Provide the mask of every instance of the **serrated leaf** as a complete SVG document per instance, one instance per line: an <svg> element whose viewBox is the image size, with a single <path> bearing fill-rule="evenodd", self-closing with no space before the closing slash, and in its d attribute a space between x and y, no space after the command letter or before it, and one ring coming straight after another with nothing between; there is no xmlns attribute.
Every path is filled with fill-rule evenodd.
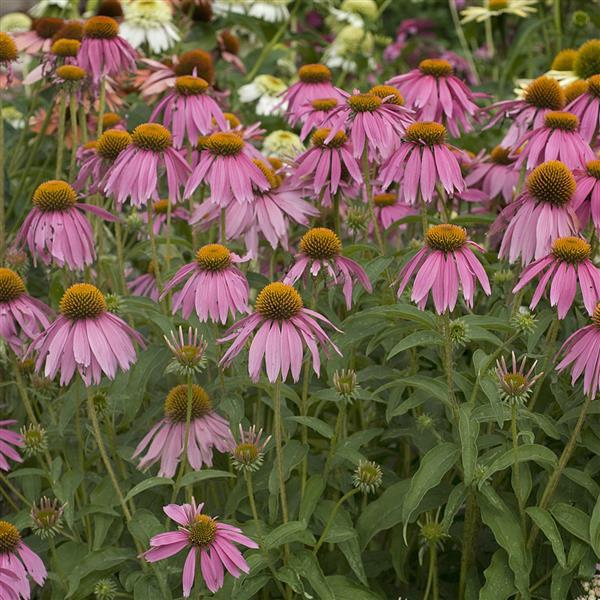
<svg viewBox="0 0 600 600"><path fill-rule="evenodd" d="M551 514L547 511L539 507L533 506L527 508L526 511L533 521L550 542L557 560L562 567L566 569L566 557L563 542L556 524Z"/></svg>
<svg viewBox="0 0 600 600"><path fill-rule="evenodd" d="M170 485L171 487L174 483L171 478L161 477L152 477L145 480L136 485L129 491L125 497L126 502L140 493L159 486Z"/></svg>

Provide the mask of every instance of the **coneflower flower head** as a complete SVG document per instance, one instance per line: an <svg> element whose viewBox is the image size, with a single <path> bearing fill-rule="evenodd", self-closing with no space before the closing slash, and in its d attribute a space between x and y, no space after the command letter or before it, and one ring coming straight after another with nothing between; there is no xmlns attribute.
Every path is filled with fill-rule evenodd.
<svg viewBox="0 0 600 600"><path fill-rule="evenodd" d="M334 371L332 379L334 389L343 401L350 403L356 398L360 390L356 373L353 369L343 369Z"/></svg>
<svg viewBox="0 0 600 600"><path fill-rule="evenodd" d="M39 424L30 423L27 427L22 427L20 431L23 443L23 453L28 457L39 455L46 451L48 448L47 434L45 429Z"/></svg>
<svg viewBox="0 0 600 600"><path fill-rule="evenodd" d="M382 485L383 479L383 473L381 467L376 463L372 461L361 460L358 464L352 477L354 487L359 489L364 494L372 494Z"/></svg>
<svg viewBox="0 0 600 600"><path fill-rule="evenodd" d="M579 82L580 86L585 87L580 93L573 98L567 107L567 109L577 115L581 122L581 132L582 136L587 142L591 143L597 133L600 126L600 74L591 75L585 82Z"/></svg>
<svg viewBox="0 0 600 600"><path fill-rule="evenodd" d="M203 336L198 334L198 330L190 326L187 333L187 339L184 335L181 325L177 331L170 331L170 337L163 336L166 343L173 356L172 360L167 367L166 372L170 372L179 374L183 376L188 376L201 372L206 367L206 352L208 345Z"/></svg>
<svg viewBox="0 0 600 600"><path fill-rule="evenodd" d="M498 385L501 396L504 400L510 403L517 403L523 406L531 394L534 385L543 375L543 373L535 374L535 368L538 361L534 361L530 368L526 371L526 365L527 357L524 356L519 365L514 352L511 353L512 360L510 369L507 365L504 356L497 360L495 370L498 380Z"/></svg>
<svg viewBox="0 0 600 600"><path fill-rule="evenodd" d="M578 50L573 63L573 69L576 75L582 79L587 79L595 75L600 75L600 39L591 39L584 43Z"/></svg>
<svg viewBox="0 0 600 600"><path fill-rule="evenodd" d="M62 529L62 520L65 504L61 505L57 499L51 500L44 495L37 504L33 504L31 508L30 515L33 523L32 528L35 534L44 539L55 537Z"/></svg>
<svg viewBox="0 0 600 600"><path fill-rule="evenodd" d="M241 472L253 472L259 470L263 463L265 449L271 438L270 435L263 439L263 429L256 431L256 426L254 425L245 431L240 423L239 430L239 441L236 442L230 453L232 463L235 469Z"/></svg>

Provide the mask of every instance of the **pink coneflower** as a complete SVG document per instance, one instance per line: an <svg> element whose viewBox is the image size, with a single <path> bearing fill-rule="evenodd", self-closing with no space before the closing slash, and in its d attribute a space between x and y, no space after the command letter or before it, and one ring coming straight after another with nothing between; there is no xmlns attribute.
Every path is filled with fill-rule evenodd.
<svg viewBox="0 0 600 600"><path fill-rule="evenodd" d="M583 226L588 223L590 216L597 230L600 231L600 160L592 160L582 169L575 170L573 173L576 183L576 189L573 198L573 203L578 216Z"/></svg>
<svg viewBox="0 0 600 600"><path fill-rule="evenodd" d="M388 187L392 181L397 181L401 184L400 191L400 197L406 202L412 204L416 203L419 196L427 203L431 202L434 196L436 184L440 182L447 194L454 194L463 190L465 185L457 158L450 148L445 142L446 130L444 126L438 123L428 122L417 122L408 127L400 144L383 166L380 175L384 187Z"/></svg>
<svg viewBox="0 0 600 600"><path fill-rule="evenodd" d="M17 235L17 244L26 242L36 264L38 257L46 266L52 263L61 267L66 265L69 269L80 270L94 262L96 254L92 226L81 211L88 211L108 221L116 221L115 217L101 207L78 202L76 193L68 183L58 180L51 180L39 185L33 195L32 201L34 206L25 219Z"/></svg>
<svg viewBox="0 0 600 600"><path fill-rule="evenodd" d="M7 458L19 463L23 462L23 460L16 449L24 446L21 434L6 427L17 424L17 420L0 420L0 470L6 471L10 471L10 465Z"/></svg>
<svg viewBox="0 0 600 600"><path fill-rule="evenodd" d="M287 107L286 116L291 127L295 126L298 121L301 120L300 109L307 103L320 98L330 98L343 101L344 93L332 84L332 75L330 69L324 65L320 64L309 64L301 66L298 71L299 81L291 85L282 95L283 103L287 102Z"/></svg>
<svg viewBox="0 0 600 600"><path fill-rule="evenodd" d="M430 291L432 296L436 312L441 314L447 311L453 312L457 302L459 285L462 289L462 295L468 307L472 308L473 304L476 280L478 280L484 292L490 296L491 290L487 275L483 267L473 252L472 247L483 252L483 248L467 238L467 234L464 228L450 224L442 224L431 227L425 234L425 246L420 250L404 265L398 276L399 282L398 297L400 297L414 272L418 269L412 289L411 299L423 311Z"/></svg>
<svg viewBox="0 0 600 600"><path fill-rule="evenodd" d="M27 600L31 597L31 590L28 576L41 587L44 583L48 574L41 558L23 543L19 530L11 523L0 519L0 568L9 571L15 576L11 579L6 578L4 582L15 598L21 598Z"/></svg>
<svg viewBox="0 0 600 600"><path fill-rule="evenodd" d="M571 169L580 168L588 161L595 158L594 154L588 143L582 138L579 132L579 118L572 113L561 111L550 111L545 114L543 125L530 131L517 141L515 147L520 149L513 168L519 169L526 163L527 170L531 170L543 162L554 160L559 160Z"/></svg>
<svg viewBox="0 0 600 600"><path fill-rule="evenodd" d="M252 161L251 153L246 142L237 134L233 132L217 132L203 139L203 144L206 150L199 153L198 162L186 184L185 191L185 196L190 197L201 183L205 181L210 185L212 198L221 206L225 206L233 198L239 202L251 202L254 196L252 184L263 190L268 190L268 183L263 173Z"/></svg>
<svg viewBox="0 0 600 600"><path fill-rule="evenodd" d="M18 356L22 350L21 332L29 339L35 338L41 330L49 326L48 316L52 312L44 303L28 295L22 278L15 272L8 268L0 268L0 337L4 339Z"/></svg>
<svg viewBox="0 0 600 600"><path fill-rule="evenodd" d="M7 600L20 600L21 597L16 588L18 584L18 578L14 572L4 568L0 568L0 591L5 596L1 596Z"/></svg>
<svg viewBox="0 0 600 600"><path fill-rule="evenodd" d="M383 229L388 229L396 222L406 217L418 214L414 206L400 201L397 193L382 192L374 195L373 200L376 216Z"/></svg>
<svg viewBox="0 0 600 600"><path fill-rule="evenodd" d="M312 228L300 240L300 252L296 257L295 262L283 280L284 283L292 285L301 278L306 279L309 272L314 278L323 270L329 277L334 284L342 283L343 291L347 309L351 309L352 299L353 283L356 278L368 293L372 293L372 286L366 273L358 263L341 255L342 244L338 236L331 230L327 228Z"/></svg>
<svg viewBox="0 0 600 600"><path fill-rule="evenodd" d="M29 72L23 81L24 85L29 85L45 79L56 73L56 69L61 66L76 66L77 62L76 57L80 47L81 41L74 39L58 39L52 43L51 50L43 55L41 63Z"/></svg>
<svg viewBox="0 0 600 600"><path fill-rule="evenodd" d="M189 389L186 384L176 386L169 391L164 404L164 418L154 425L136 448L132 458L138 457L148 446L147 454L140 459L139 468L144 470L161 460L159 476L172 477L175 473L184 451ZM214 448L221 452L227 452L233 443L233 439L228 422L214 411L209 397L201 386L193 384L191 388L191 415L187 451L187 459L193 470L200 470L203 465L212 466Z"/></svg>
<svg viewBox="0 0 600 600"><path fill-rule="evenodd" d="M13 64L18 58L18 50L15 41L8 33L0 32L0 73L6 81L6 87L10 87L13 77Z"/></svg>
<svg viewBox="0 0 600 600"><path fill-rule="evenodd" d="M182 583L184 597L188 598L193 587L198 562L204 580L209 590L214 593L223 586L225 568L233 577L238 578L242 572L249 573L250 568L234 543L250 548L259 548L255 542L242 534L240 529L229 524L218 522L215 518L202 514L203 503L197 505L193 497L192 503L180 505L172 504L162 507L165 514L181 526L176 531L159 534L150 539L150 549L143 555L148 562L155 562L172 556L184 549L190 548L184 566Z"/></svg>
<svg viewBox="0 0 600 600"><path fill-rule="evenodd" d="M185 281L184 288L173 296L173 314L181 308L184 319L188 319L194 309L200 322L210 321L225 323L230 313L233 318L238 313L247 313L249 288L248 283L244 275L235 265L244 260L221 244L207 244L197 251L195 261L181 267L170 281L166 284L161 298L174 288Z"/></svg>
<svg viewBox="0 0 600 600"><path fill-rule="evenodd" d="M532 263L522 272L519 282L513 290L513 294L520 291L537 276L541 275L539 282L531 301L530 308L534 309L540 300L550 280L550 305L558 307L558 319L564 319L573 303L579 282L584 305L591 315L600 296L600 270L590 261L591 247L585 240L578 237L561 237L553 242L551 253L543 258Z"/></svg>
<svg viewBox="0 0 600 600"><path fill-rule="evenodd" d="M591 143L600 126L600 74L596 74L586 80L587 90L578 96L567 106L567 110L578 116L581 123L580 132L583 138L589 143Z"/></svg>
<svg viewBox="0 0 600 600"><path fill-rule="evenodd" d="M14 39L18 51L30 55L34 55L48 52L52 46L53 38L64 25L64 20L60 18L50 17L44 17L32 21L31 30L14 34Z"/></svg>
<svg viewBox="0 0 600 600"><path fill-rule="evenodd" d="M341 101L336 98L317 98L300 106L296 113L299 121L303 123L300 134L300 138L303 142L309 134L315 129L320 128L329 115L329 113L340 105Z"/></svg>
<svg viewBox="0 0 600 600"><path fill-rule="evenodd" d="M592 323L574 332L564 343L559 352L563 357L562 361L557 365L557 371L561 372L571 365L571 383L573 384L584 373L583 390L591 399L596 396L600 383L600 302L595 307L591 319Z"/></svg>
<svg viewBox="0 0 600 600"><path fill-rule="evenodd" d="M150 199L159 201L159 174L165 173L167 181L168 199L173 202L180 200L180 190L184 185L190 173L190 167L180 152L172 147L172 137L170 131L158 123L146 123L136 127L131 135L132 143L120 153L105 177L104 191L115 198L118 205L122 205L128 198L133 206L138 207L145 206Z"/></svg>
<svg viewBox="0 0 600 600"><path fill-rule="evenodd" d="M506 203L511 202L519 182L519 171L512 168L515 160L511 155L511 149L500 146L496 146L485 160L475 162L474 166L468 173L465 178L465 184L467 188L476 187L480 189L487 195L487 199L491 201L500 195Z"/></svg>
<svg viewBox="0 0 600 600"><path fill-rule="evenodd" d="M127 288L132 295L137 296L147 297L151 299L155 302L159 302L159 294L158 283L155 274L155 268L152 260L148 265L147 272L142 274L127 282Z"/></svg>
<svg viewBox="0 0 600 600"><path fill-rule="evenodd" d="M514 147L520 138L530 130L543 126L545 114L550 111L560 111L564 109L566 102L565 92L561 87L557 80L546 76L542 76L532 81L526 89L522 98L497 102L487 107L485 111L497 110L496 115L486 124L486 129L494 126L506 118L511 120L512 124L500 144L503 147Z"/></svg>
<svg viewBox="0 0 600 600"><path fill-rule="evenodd" d="M492 235L497 230L505 230L499 253L499 258L507 258L511 264L520 257L522 264L526 265L547 255L550 251L553 243L557 238L576 235L580 228L572 200L575 189L575 180L570 170L560 161L550 161L535 168L526 180L526 190L502 211L490 231Z"/></svg>
<svg viewBox="0 0 600 600"><path fill-rule="evenodd" d="M217 46L216 50L217 56L235 67L240 73L245 74L246 70L245 66L239 57L240 47L240 40L228 30L222 30L217 35Z"/></svg>
<svg viewBox="0 0 600 600"><path fill-rule="evenodd" d="M135 71L137 54L135 50L126 40L119 36L119 23L110 17L102 16L95 16L87 20L84 26L84 35L78 55L78 64L87 72L91 74L93 81L97 83L107 76L114 77L127 74Z"/></svg>
<svg viewBox="0 0 600 600"><path fill-rule="evenodd" d="M153 231L155 235L159 236L167 225L169 203L171 206L171 220L183 220L188 221L190 216L189 211L184 208L180 205L174 205L169 199L163 199L152 203L152 217ZM148 211L139 213L140 218L144 223L148 223Z"/></svg>
<svg viewBox="0 0 600 600"><path fill-rule="evenodd" d="M443 123L454 137L459 137L461 128L465 133L472 130L471 120L475 118L478 108L474 101L478 95L472 93L466 84L453 74L454 70L452 65L447 60L439 59L424 59L417 68L405 74L394 77L387 83L398 88L405 98L407 107L415 110L417 120L428 121L434 121Z"/></svg>
<svg viewBox="0 0 600 600"><path fill-rule="evenodd" d="M343 91L344 103L330 111L323 125L331 129L329 135L325 140L326 144L330 142L339 131L349 131L355 158L362 157L364 148L367 147L370 161L380 157L387 158L396 147L398 139L413 122L412 112L403 106L404 100L397 90L388 86L378 86L368 93L360 93L356 89L352 96Z"/></svg>
<svg viewBox="0 0 600 600"><path fill-rule="evenodd" d="M227 125L220 106L206 93L209 87L209 83L200 77L188 76L181 76L176 78L173 88L157 105L151 115L150 121L157 121L160 114L163 113L162 123L167 127L172 129L174 145L177 149L183 147L185 141L189 141L193 146L197 144L199 135L207 135L213 128L213 120L222 130Z"/></svg>
<svg viewBox="0 0 600 600"><path fill-rule="evenodd" d="M132 339L144 347L144 343L141 336L119 317L109 312L104 296L94 285L82 283L70 286L63 295L59 307L61 315L43 332L34 339L26 355L36 351L38 355L35 368L38 372L45 363L44 376L52 380L60 369L60 385L68 384L77 370L86 385L99 384L103 373L110 379L114 379L118 368L126 372L137 358Z"/></svg>
<svg viewBox="0 0 600 600"><path fill-rule="evenodd" d="M269 381L273 383L280 377L284 381L290 372L295 383L299 380L303 360L304 346L308 347L312 356L313 368L318 377L320 370L320 358L318 344L324 347L325 351L329 348L342 355L317 321L321 321L339 331L330 321L315 311L304 308L301 296L292 286L279 282L274 282L264 287L256 299L254 313L240 320L230 328L219 342L234 341L222 358L220 364L227 367L242 349L254 330L259 329L251 343L249 351L248 366L250 377L255 382L259 380L261 367L264 357Z"/></svg>

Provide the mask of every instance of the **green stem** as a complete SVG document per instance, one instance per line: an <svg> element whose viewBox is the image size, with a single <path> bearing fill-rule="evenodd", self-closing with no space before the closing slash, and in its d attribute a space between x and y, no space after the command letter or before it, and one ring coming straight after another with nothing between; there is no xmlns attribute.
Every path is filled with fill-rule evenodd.
<svg viewBox="0 0 600 600"><path fill-rule="evenodd" d="M433 591L433 600L439 600L439 585L437 569L437 549L435 543L431 543L429 546L429 558L428 577L425 591L423 596L423 600L428 600L431 592Z"/></svg>
<svg viewBox="0 0 600 600"><path fill-rule="evenodd" d="M8 492L3 489L4 488L0 486L0 493L5 500L11 507L14 511L14 512L18 512L19 508L17 504L16 504L8 493Z"/></svg>
<svg viewBox="0 0 600 600"><path fill-rule="evenodd" d="M115 221L115 240L119 278L120 294L124 296L127 292L127 286L125 278L124 263L124 251L122 229L120 218L119 220Z"/></svg>
<svg viewBox="0 0 600 600"><path fill-rule="evenodd" d="M554 21L556 32L557 53L561 50L562 46L562 35L561 12L561 4L560 0L554 0L553 4L554 12Z"/></svg>
<svg viewBox="0 0 600 600"><path fill-rule="evenodd" d="M96 138L98 139L101 135L103 131L103 120L105 112L106 96L106 81L103 77L100 83L99 96L99 105L98 116L97 131Z"/></svg>
<svg viewBox="0 0 600 600"><path fill-rule="evenodd" d="M153 265L159 293L160 295L163 290L163 284L159 262L157 246L153 225L153 204L150 199L147 204L147 209L148 229L150 240Z"/></svg>
<svg viewBox="0 0 600 600"><path fill-rule="evenodd" d="M31 506L31 503L27 499L9 480L1 471L0 474L0 480L9 490L11 492L22 502L27 506Z"/></svg>
<svg viewBox="0 0 600 600"><path fill-rule="evenodd" d="M467 499L464 522L462 550L459 581L459 592L458 596L459 600L464 600L465 596L468 573L471 565L477 528L477 505L476 492L471 490Z"/></svg>
<svg viewBox="0 0 600 600"><path fill-rule="evenodd" d="M511 421L511 429L512 445L514 456L514 461L513 468L515 493L519 512L522 531L525 533L526 529L526 523L523 500L521 494L522 489L521 485L520 466L518 462L518 429L517 425L518 409L518 403L514 401L512 402Z"/></svg>
<svg viewBox="0 0 600 600"><path fill-rule="evenodd" d="M2 95L0 92L0 265L3 265L6 244L5 205L5 163L4 140L4 119L2 115L3 104L2 101Z"/></svg>
<svg viewBox="0 0 600 600"><path fill-rule="evenodd" d="M273 426L275 438L276 460L283 522L285 525L289 520L286 488L284 477L282 442L282 435L283 429L281 411L281 380L279 376L274 385L273 394L274 416L274 421ZM286 543L285 548L286 564L289 557L289 547Z"/></svg>
<svg viewBox="0 0 600 600"><path fill-rule="evenodd" d="M463 51L466 59L473 73L476 85L480 85L480 78L475 63L462 27L456 5L456 0L449 0L449 6L456 34Z"/></svg>
<svg viewBox="0 0 600 600"><path fill-rule="evenodd" d="M55 179L61 179L63 163L65 135L66 102L66 91L62 91L60 94L59 108L57 138L57 153L55 175Z"/></svg>
<svg viewBox="0 0 600 600"><path fill-rule="evenodd" d="M50 554L61 584L64 590L68 590L68 585L66 577L61 565L62 564L59 559L56 553L56 548L54 539L51 536L48 541L49 542Z"/></svg>
<svg viewBox="0 0 600 600"><path fill-rule="evenodd" d="M87 144L89 137L87 121L87 115L85 107L82 103L79 108L79 117L78 119L81 132L81 138L82 144Z"/></svg>
<svg viewBox="0 0 600 600"><path fill-rule="evenodd" d="M334 506L330 514L323 530L316 544L313 549L313 554L317 554L320 548L324 542L327 535L332 525L338 510L343 504L347 500L354 495L360 491L359 488L353 488L340 498Z"/></svg>
<svg viewBox="0 0 600 600"><path fill-rule="evenodd" d="M365 189L367 197L369 216L371 220L375 234L376 240L382 257L385 253L385 248L379 224L376 217L371 183L370 178L370 168L368 158L368 145L366 141L365 142L362 159L363 174Z"/></svg>
<svg viewBox="0 0 600 600"><path fill-rule="evenodd" d="M555 316L551 324L547 334L545 344L546 352L546 356L543 367L542 375L537 382L531 399L528 404L528 409L532 413L539 397L544 381L547 376L553 361L554 350L556 341L560 327L560 322L557 316Z"/></svg>
<svg viewBox="0 0 600 600"><path fill-rule="evenodd" d="M346 416L346 405L343 401L338 404L338 413L335 426L334 434L330 444L329 450L323 473L323 477L326 482L331 467L331 463L340 439L342 437L342 433Z"/></svg>
<svg viewBox="0 0 600 600"><path fill-rule="evenodd" d="M340 203L339 192L336 192L333 197L333 209L332 207L333 212L334 230L337 235L340 236Z"/></svg>
<svg viewBox="0 0 600 600"><path fill-rule="evenodd" d="M193 402L193 388L192 375L188 375L186 384L187 386L187 399L186 416L183 453L182 456L176 481L173 490L171 501L173 504L176 500L181 486L181 482L186 470L188 462L187 459L187 455L189 440ZM191 489L189 489L187 494L191 499Z"/></svg>
<svg viewBox="0 0 600 600"><path fill-rule="evenodd" d="M74 181L75 175L77 150L79 145L78 136L78 126L76 98L75 92L70 93L70 105L69 103L70 110L71 132L72 141L70 165L69 168L69 175L70 181Z"/></svg>
<svg viewBox="0 0 600 600"><path fill-rule="evenodd" d="M428 219L428 212L427 205L420 192L419 191L420 208L422 231L423 238L424 238L429 228Z"/></svg>
<svg viewBox="0 0 600 600"><path fill-rule="evenodd" d="M492 18L485 19L484 25L487 49L489 53L490 59L493 59L495 55L495 46L493 38Z"/></svg>
<svg viewBox="0 0 600 600"><path fill-rule="evenodd" d="M444 369L446 374L446 378L448 390L448 395L452 410L454 422L458 424L458 408L457 401L454 390L454 377L453 354L453 345L451 335L451 328L449 312L445 311L442 317L443 321L444 341Z"/></svg>

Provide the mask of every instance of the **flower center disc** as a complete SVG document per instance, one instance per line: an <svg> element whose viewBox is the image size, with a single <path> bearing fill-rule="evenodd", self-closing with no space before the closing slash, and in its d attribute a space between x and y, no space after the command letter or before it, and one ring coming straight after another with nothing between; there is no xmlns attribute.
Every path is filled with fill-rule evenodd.
<svg viewBox="0 0 600 600"><path fill-rule="evenodd" d="M114 129L109 129L102 134L98 140L96 150L101 157L110 161L114 162L121 152L127 148L132 143L132 137L128 132Z"/></svg>
<svg viewBox="0 0 600 600"><path fill-rule="evenodd" d="M554 58L551 67L552 70L565 71L571 71L573 68L574 61L577 55L577 50L571 49L564 49L559 52Z"/></svg>
<svg viewBox="0 0 600 600"><path fill-rule="evenodd" d="M170 390L165 400L164 407L164 413L166 418L174 423L185 423L187 418L188 394L188 388L186 384L182 384L176 386ZM212 410L212 403L206 391L200 385L192 384L191 411L191 420L202 418Z"/></svg>
<svg viewBox="0 0 600 600"><path fill-rule="evenodd" d="M238 117L234 114L229 112L224 112L223 115L225 119L231 128L234 129L240 126L241 122ZM216 125L216 121L215 119L215 123Z"/></svg>
<svg viewBox="0 0 600 600"><path fill-rule="evenodd" d="M590 77L587 81L587 85L590 93L591 94L599 98L600 98L600 74L598 75L594 75Z"/></svg>
<svg viewBox="0 0 600 600"><path fill-rule="evenodd" d="M164 200L159 200L153 203L153 212L158 215L167 214L169 205L169 200L163 199Z"/></svg>
<svg viewBox="0 0 600 600"><path fill-rule="evenodd" d="M83 283L73 285L67 289L60 300L59 309L64 316L72 320L95 318L106 312L107 308L106 302L104 296L97 287L91 284Z"/></svg>
<svg viewBox="0 0 600 600"><path fill-rule="evenodd" d="M453 67L448 61L441 59L425 59L419 63L419 70L425 75L430 75L437 78L452 75L453 71Z"/></svg>
<svg viewBox="0 0 600 600"><path fill-rule="evenodd" d="M446 134L446 128L441 124L434 122L418 122L410 125L406 128L405 138L409 141L415 143L420 143L428 145L438 145L444 143Z"/></svg>
<svg viewBox="0 0 600 600"><path fill-rule="evenodd" d="M76 193L70 185L64 181L58 180L50 180L39 185L34 192L32 200L33 204L41 210L45 212L56 211L62 211L70 209L76 204L77 198Z"/></svg>
<svg viewBox="0 0 600 600"><path fill-rule="evenodd" d="M259 451L255 444L247 442L248 443L239 443L235 448L233 453L236 460L243 464L249 464L255 461L258 456Z"/></svg>
<svg viewBox="0 0 600 600"><path fill-rule="evenodd" d="M330 69L324 65L316 63L317 64L309 64L301 66L298 72L298 76L303 83L322 83L331 81L332 76Z"/></svg>
<svg viewBox="0 0 600 600"><path fill-rule="evenodd" d="M397 198L396 194L390 193L382 193L380 194L376 194L373 198L374 204L379 207L383 207L392 206L396 204Z"/></svg>
<svg viewBox="0 0 600 600"><path fill-rule="evenodd" d="M176 77L175 88L180 95L186 96L199 95L205 93L209 86L208 82L200 77L188 75Z"/></svg>
<svg viewBox="0 0 600 600"><path fill-rule="evenodd" d="M196 256L196 261L202 270L214 272L222 271L229 267L231 263L231 253L226 247L220 244L208 244L198 250Z"/></svg>
<svg viewBox="0 0 600 600"><path fill-rule="evenodd" d="M316 260L325 259L330 259L338 255L341 250L341 242L338 236L331 230L327 228L313 228L304 234L300 242L300 250L309 257Z"/></svg>
<svg viewBox="0 0 600 600"><path fill-rule="evenodd" d="M170 147L172 142L171 133L162 125L155 123L145 123L135 128L132 134L132 141L137 147L154 152L161 152Z"/></svg>
<svg viewBox="0 0 600 600"><path fill-rule="evenodd" d="M509 394L513 396L517 396L521 394L528 385L528 380L523 374L519 373L507 373L502 377L503 386Z"/></svg>
<svg viewBox="0 0 600 600"><path fill-rule="evenodd" d="M80 67L73 65L62 65L56 69L56 75L61 79L65 81L74 82L84 79L86 75L86 71Z"/></svg>
<svg viewBox="0 0 600 600"><path fill-rule="evenodd" d="M117 114L113 112L106 112L103 117L103 131L113 128L121 122L121 117Z"/></svg>
<svg viewBox="0 0 600 600"><path fill-rule="evenodd" d="M490 158L494 163L502 165L510 165L514 161L510 157L511 152L510 148L505 148L500 146L496 146L490 154Z"/></svg>
<svg viewBox="0 0 600 600"><path fill-rule="evenodd" d="M273 320L288 320L296 316L303 307L303 302L299 293L290 285L284 284L280 282L274 282L264 287L259 294L256 300L255 305L256 310L265 318Z"/></svg>
<svg viewBox="0 0 600 600"><path fill-rule="evenodd" d="M0 302L7 302L15 299L25 293L26 289L22 278L14 271L8 268L0 268Z"/></svg>
<svg viewBox="0 0 600 600"><path fill-rule="evenodd" d="M281 177L277 175L273 169L268 166L262 161L258 159L253 159L253 163L259 168L264 175L268 182L272 190L277 188L281 183Z"/></svg>
<svg viewBox="0 0 600 600"><path fill-rule="evenodd" d="M15 43L12 37L6 33L0 31L0 62L4 63L8 62L12 62L16 60L18 56L18 51Z"/></svg>
<svg viewBox="0 0 600 600"><path fill-rule="evenodd" d="M35 21L34 26L35 31L41 38L46 39L50 39L60 30L64 23L63 19L59 18L51 17L44 17Z"/></svg>
<svg viewBox="0 0 600 600"><path fill-rule="evenodd" d="M17 528L13 525L4 520L0 520L0 553L9 552L13 552L19 544L21 537Z"/></svg>
<svg viewBox="0 0 600 600"><path fill-rule="evenodd" d="M562 111L551 111L545 115L545 126L552 129L558 129L566 131L575 131L579 126L579 120L577 116L571 113Z"/></svg>
<svg viewBox="0 0 600 600"><path fill-rule="evenodd" d="M83 39L83 34L84 30L83 26L80 22L76 21L68 21L59 29L53 37L53 40L56 41L60 39L68 39L80 41Z"/></svg>
<svg viewBox="0 0 600 600"><path fill-rule="evenodd" d="M54 42L51 48L51 53L56 56L63 57L75 57L79 50L81 42L78 40L62 38Z"/></svg>
<svg viewBox="0 0 600 600"><path fill-rule="evenodd" d="M319 111L328 112L332 110L337 107L338 103L337 99L333 98L320 98L312 101L311 104L314 109Z"/></svg>
<svg viewBox="0 0 600 600"><path fill-rule="evenodd" d="M577 237L563 237L555 240L552 245L552 253L556 259L573 264L581 263L589 258L591 253L591 246L584 240Z"/></svg>
<svg viewBox="0 0 600 600"><path fill-rule="evenodd" d="M539 201L546 202L558 206L564 206L571 198L575 191L576 183L571 171L561 161L549 161L540 165L533 170L526 182L527 188L532 196Z"/></svg>
<svg viewBox="0 0 600 600"><path fill-rule="evenodd" d="M213 82L214 76L214 68L212 59L209 53L199 49L184 52L180 55L178 62L173 69L177 76L190 76L194 75L203 79L209 83Z"/></svg>
<svg viewBox="0 0 600 600"><path fill-rule="evenodd" d="M598 302L594 310L594 312L591 318L592 322L598 327L600 327L600 302Z"/></svg>
<svg viewBox="0 0 600 600"><path fill-rule="evenodd" d="M110 17L104 16L96 16L89 19L84 26L84 36L88 38L97 39L105 39L109 40L117 37L119 30L119 26L116 20Z"/></svg>
<svg viewBox="0 0 600 600"><path fill-rule="evenodd" d="M580 79L587 79L595 75L600 74L600 39L593 39L584 43L579 49L573 64L573 69Z"/></svg>
<svg viewBox="0 0 600 600"><path fill-rule="evenodd" d="M364 93L362 94L356 94L349 97L348 96L347 103L355 113L372 112L376 111L381 106L382 102L381 98L371 93Z"/></svg>
<svg viewBox="0 0 600 600"><path fill-rule="evenodd" d="M342 130L338 131L330 141L326 145L325 141L332 130L328 128L322 128L316 130L311 137L312 144L317 147L340 148L347 142L347 136Z"/></svg>
<svg viewBox="0 0 600 600"><path fill-rule="evenodd" d="M566 102L566 98L563 90L555 79L546 76L542 76L532 81L525 91L524 99L527 103L538 108L547 109L558 111L564 107Z"/></svg>
<svg viewBox="0 0 600 600"><path fill-rule="evenodd" d="M588 162L586 166L587 171L590 176L595 177L595 178L600 180L600 160L593 160L589 162Z"/></svg>
<svg viewBox="0 0 600 600"><path fill-rule="evenodd" d="M381 99L388 98L387 103L394 104L400 106L404 105L404 99L399 90L392 86L386 85L377 85L370 89L369 93L373 94Z"/></svg>
<svg viewBox="0 0 600 600"><path fill-rule="evenodd" d="M466 230L462 227L450 224L439 224L431 227L427 232L425 238L426 243L430 248L446 252L452 252L458 250L463 247L467 240Z"/></svg>
<svg viewBox="0 0 600 600"><path fill-rule="evenodd" d="M236 156L242 152L244 145L244 141L238 134L227 132L216 132L207 137L206 143L209 150L214 154L220 156Z"/></svg>
<svg viewBox="0 0 600 600"><path fill-rule="evenodd" d="M193 523L190 525L188 530L189 540L191 544L202 547L210 545L216 538L217 527L215 519L202 514L195 517Z"/></svg>

